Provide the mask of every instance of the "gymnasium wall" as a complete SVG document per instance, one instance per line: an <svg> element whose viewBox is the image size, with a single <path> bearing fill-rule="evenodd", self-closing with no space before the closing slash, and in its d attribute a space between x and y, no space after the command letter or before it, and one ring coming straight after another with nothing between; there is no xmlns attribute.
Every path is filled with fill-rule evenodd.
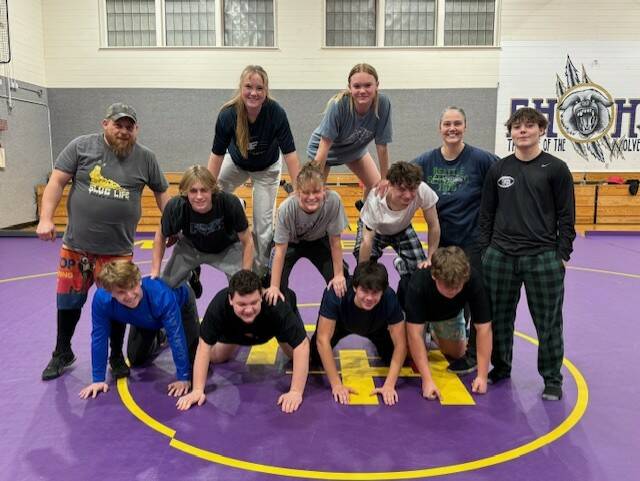
<svg viewBox="0 0 640 481"><path fill-rule="evenodd" d="M3 74L17 78L25 82L42 86L46 85L45 68L44 43L43 39L44 30L41 3L47 3L40 0L8 0L8 5L11 53L11 61L5 68Z"/></svg>
<svg viewBox="0 0 640 481"><path fill-rule="evenodd" d="M378 68L382 89L465 88L495 88L497 84L499 49L493 47L452 49L372 48L323 48L323 0L276 0L276 48L101 48L99 0L48 0L42 4L45 23L46 66L48 87L57 88L175 88L234 89L237 85L239 73L247 63L261 63L270 74L272 89L291 90L339 89L345 86L347 73L354 63L366 61Z"/></svg>
<svg viewBox="0 0 640 481"><path fill-rule="evenodd" d="M34 185L46 181L51 165L50 135L48 117L48 103L45 76L42 13L40 0L10 0L8 6L12 56L11 63L0 66L0 119L6 120L7 130L0 132L0 142L5 149L6 167L0 169L0 227L4 227L29 222L36 218L35 197ZM10 85L8 78L14 79Z"/></svg>
<svg viewBox="0 0 640 481"><path fill-rule="evenodd" d="M141 121L141 141L156 151L164 170L179 170L194 162L205 162L210 148L216 111L237 86L239 72L249 63L261 63L270 74L272 92L287 110L298 149L302 157L310 133L318 123L327 98L345 85L347 72L353 64L365 60L379 70L382 90L392 98L395 138L390 148L392 160L409 159L438 143L435 121L441 109L450 103L465 107L469 115L468 142L492 150L496 144L496 128L505 120L496 118L501 71L502 42L638 40L639 9L636 0L597 1L499 0L498 47L456 48L323 48L323 0L277 0L276 5L276 48L105 48L101 40L100 0L9 0L14 57L8 74L29 85L47 89L37 101L50 105L52 124L51 140L54 157L72 137L99 130L104 107L115 100L129 101L139 110ZM5 207L20 191L31 195L32 185L44 181L49 170L48 131L44 107L34 105L15 108L9 116L11 130L0 134L0 140L21 139L8 146L8 168L0 173L0 199ZM35 220L35 208L23 199L15 209L0 209L0 226ZM20 160L21 172L11 170L12 160Z"/></svg>
<svg viewBox="0 0 640 481"><path fill-rule="evenodd" d="M560 1L538 0L501 0L501 41L587 41L591 42L608 41L640 40L638 28L640 21L640 8L637 0L564 0Z"/></svg>
<svg viewBox="0 0 640 481"><path fill-rule="evenodd" d="M467 109L471 124L468 140L484 148L493 149L495 109L499 49L494 47L450 49L322 48L323 1L277 0L276 5L277 47L257 49L219 48L101 48L99 2L51 0L44 3L47 76L53 115L53 147L56 155L73 136L96 130L105 106L114 100L124 99L138 108L141 119L141 141L157 152L163 168L167 170L179 170L196 162L205 162L210 150L216 113L237 86L239 74L246 64L259 63L268 70L273 94L287 110L298 149L302 157L310 134L318 124L328 98L346 85L348 71L355 63L366 61L374 65L380 74L381 89L391 97L393 109L394 141L390 148L392 159L409 159L439 144L435 120L444 106L457 103Z"/></svg>

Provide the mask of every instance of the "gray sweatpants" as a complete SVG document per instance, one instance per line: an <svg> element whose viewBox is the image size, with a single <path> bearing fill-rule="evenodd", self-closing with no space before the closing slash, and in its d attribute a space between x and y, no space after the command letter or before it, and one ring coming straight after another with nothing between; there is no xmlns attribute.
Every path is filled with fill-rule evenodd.
<svg viewBox="0 0 640 481"><path fill-rule="evenodd" d="M228 278L230 277L242 268L242 253L243 247L240 241L234 243L221 252L216 254L206 253L197 250L187 238L181 237L175 245L173 249L172 254L163 271L161 277L170 287L174 288L186 281L189 277L192 270L201 265L206 264L218 269L225 273Z"/></svg>

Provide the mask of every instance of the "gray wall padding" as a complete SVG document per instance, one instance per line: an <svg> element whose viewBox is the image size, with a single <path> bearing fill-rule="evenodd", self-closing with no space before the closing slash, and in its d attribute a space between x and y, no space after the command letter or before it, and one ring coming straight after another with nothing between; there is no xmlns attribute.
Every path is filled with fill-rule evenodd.
<svg viewBox="0 0 640 481"><path fill-rule="evenodd" d="M65 89L56 88L48 90L52 114L53 147L55 156L74 136L97 131L106 106L115 101L128 102L137 109L141 128L139 140L156 152L163 169L167 171L181 171L191 164L206 163L212 143L215 120L219 107L234 93L229 90L169 89ZM437 128L437 118L444 107L452 104L464 107L469 118L469 127L466 140L470 143L492 151L494 143L497 89L465 89L435 90L422 89L418 90L384 90L391 100L395 141L390 146L390 160L410 160L425 150L440 144ZM300 158L306 160L306 144L313 129L319 124L326 102L335 92L327 90L276 90L271 93L283 106L287 112Z"/></svg>

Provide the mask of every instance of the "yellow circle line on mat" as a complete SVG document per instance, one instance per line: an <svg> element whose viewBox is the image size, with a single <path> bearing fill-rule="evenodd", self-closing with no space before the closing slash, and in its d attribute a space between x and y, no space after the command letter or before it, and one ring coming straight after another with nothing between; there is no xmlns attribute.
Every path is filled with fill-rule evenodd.
<svg viewBox="0 0 640 481"><path fill-rule="evenodd" d="M175 431L152 418L141 409L129 393L127 380L123 378L118 380L117 387L122 401L130 412L142 422L151 428L170 438L170 446L193 456L222 465L248 471L275 475L314 479L337 480L391 480L438 476L471 471L511 461L541 448L557 440L571 430L579 421L587 409L589 394L588 386L582 374L572 362L564 357L563 364L574 378L577 388L577 397L575 405L566 419L551 431L527 443L491 456L463 463L421 469L383 472L344 472L297 469L251 462L229 457L188 444L175 438ZM538 345L537 339L516 331L517 336L535 345Z"/></svg>

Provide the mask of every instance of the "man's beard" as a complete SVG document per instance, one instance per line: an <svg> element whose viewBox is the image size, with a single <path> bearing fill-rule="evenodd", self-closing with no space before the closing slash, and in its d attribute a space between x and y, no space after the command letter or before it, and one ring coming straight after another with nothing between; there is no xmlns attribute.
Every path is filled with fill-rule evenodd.
<svg viewBox="0 0 640 481"><path fill-rule="evenodd" d="M113 151L118 158L124 158L128 156L131 152L136 142L136 137L132 135L126 140L119 139L115 136L109 134L105 131L105 138L109 146Z"/></svg>

